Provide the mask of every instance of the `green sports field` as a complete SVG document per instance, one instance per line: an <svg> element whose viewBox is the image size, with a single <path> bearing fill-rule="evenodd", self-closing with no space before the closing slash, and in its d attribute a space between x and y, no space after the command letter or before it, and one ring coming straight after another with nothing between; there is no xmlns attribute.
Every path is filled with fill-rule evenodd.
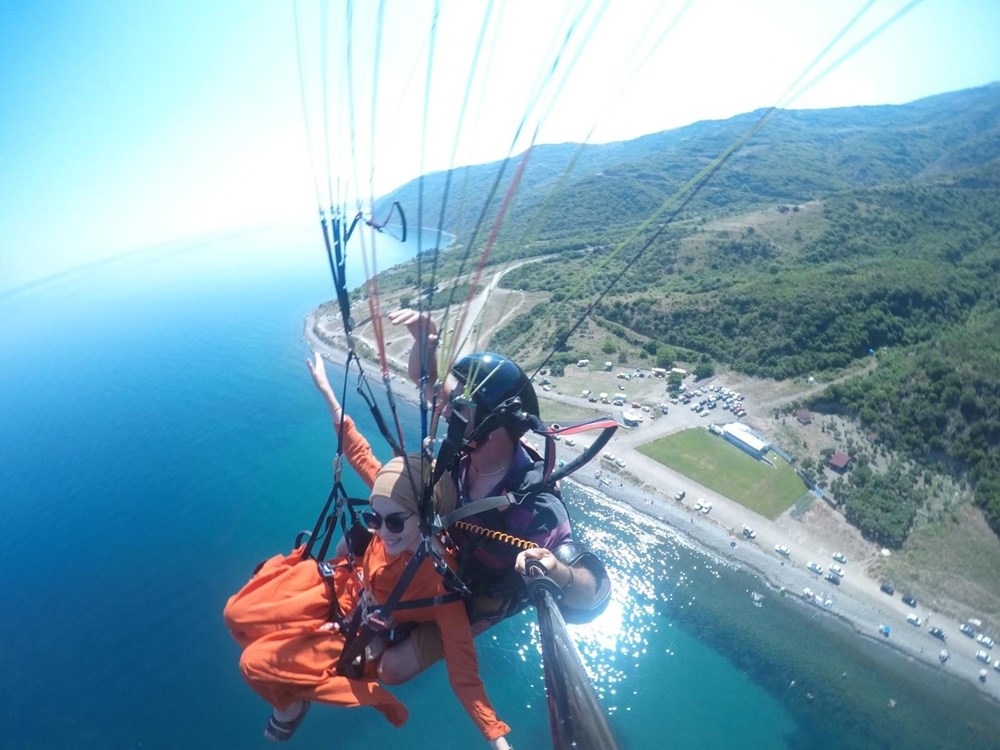
<svg viewBox="0 0 1000 750"><path fill-rule="evenodd" d="M738 448L703 428L694 428L670 435L639 447L640 452L760 514L773 520L792 505L807 489L803 482L786 462L772 453L767 456L776 468L753 458Z"/></svg>

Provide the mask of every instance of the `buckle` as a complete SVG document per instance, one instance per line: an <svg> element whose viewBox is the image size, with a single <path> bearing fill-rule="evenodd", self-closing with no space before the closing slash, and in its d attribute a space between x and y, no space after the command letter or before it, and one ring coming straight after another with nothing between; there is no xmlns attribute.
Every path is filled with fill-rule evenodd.
<svg viewBox="0 0 1000 750"><path fill-rule="evenodd" d="M366 613L364 620L366 624L375 629L380 630L385 630L389 629L391 622L391 617L387 618L382 615L381 611L376 609Z"/></svg>

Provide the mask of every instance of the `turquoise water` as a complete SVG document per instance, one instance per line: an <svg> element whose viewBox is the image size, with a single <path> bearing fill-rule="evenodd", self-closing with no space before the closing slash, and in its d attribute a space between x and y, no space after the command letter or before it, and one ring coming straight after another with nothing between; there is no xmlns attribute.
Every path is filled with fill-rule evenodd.
<svg viewBox="0 0 1000 750"><path fill-rule="evenodd" d="M288 548L297 530L310 527L329 489L334 435L304 366L303 315L333 293L316 229L253 232L143 251L0 296L0 598L0 712L3 748L177 748L266 747L261 732L268 708L244 686L236 669L238 652L221 623L221 606L261 558ZM570 484L567 492L579 530L609 563L616 583L615 603L596 624L573 628L622 748L979 748L1000 746L1000 717L969 687L866 642L832 620L768 590L751 575L725 566L649 520ZM291 746L308 747L358 746L426 748L483 746L451 692L442 668L437 668L397 691L411 709L411 723L396 731L372 711L314 710ZM483 677L501 716L514 726L513 743L521 749L548 746L548 727L536 634L527 614L480 639ZM381 266L413 251L381 243ZM378 438L356 400L351 405L367 433ZM416 413L402 404L403 416L416 435Z"/></svg>

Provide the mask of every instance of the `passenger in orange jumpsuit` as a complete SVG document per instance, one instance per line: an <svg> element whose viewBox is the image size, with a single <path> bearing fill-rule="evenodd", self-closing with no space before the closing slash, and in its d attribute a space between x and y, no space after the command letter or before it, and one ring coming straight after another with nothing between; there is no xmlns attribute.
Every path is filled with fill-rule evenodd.
<svg viewBox="0 0 1000 750"><path fill-rule="evenodd" d="M249 582L228 602L223 615L235 639L244 649L239 666L249 685L275 708L265 728L265 736L275 742L290 739L313 701L347 707L368 705L378 709L395 727L403 724L409 715L405 707L368 672L359 680L336 673L336 666L346 641L329 619L331 586L321 577L315 560L302 558L302 548L267 561ZM344 419L345 456L364 460L355 468L365 481L372 481L371 506L363 515L374 535L358 567L352 570L343 556L334 560L333 588L343 613L352 613L363 596L374 604L385 603L421 540L417 508L422 485L420 456L394 458L381 468L349 418L342 414L322 372L321 361L309 366L331 409L335 424ZM412 622L434 622L441 631L449 680L455 693L492 748L502 750L510 748L505 738L510 727L496 717L480 678L471 630L463 601L457 600L448 603L394 611L389 627ZM430 559L425 559L404 594L404 600L424 599L448 594ZM439 514L455 507L455 488L447 480L434 489Z"/></svg>

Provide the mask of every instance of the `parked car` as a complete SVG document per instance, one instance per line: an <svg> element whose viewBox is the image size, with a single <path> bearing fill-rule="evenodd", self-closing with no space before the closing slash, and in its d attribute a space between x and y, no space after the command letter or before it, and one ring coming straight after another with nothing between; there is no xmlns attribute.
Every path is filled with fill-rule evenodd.
<svg viewBox="0 0 1000 750"><path fill-rule="evenodd" d="M683 500L686 496L686 492L682 490L680 490L675 494L674 499L678 501L679 501Z"/></svg>
<svg viewBox="0 0 1000 750"><path fill-rule="evenodd" d="M790 551L788 547L784 545L779 544L775 545L775 552L783 556L787 557L790 555Z"/></svg>
<svg viewBox="0 0 1000 750"><path fill-rule="evenodd" d="M999 672L1000 672L1000 660L996 660L993 665L994 669Z"/></svg>
<svg viewBox="0 0 1000 750"><path fill-rule="evenodd" d="M888 595L892 596L894 593L894 588L889 582L885 582L880 585L880 590Z"/></svg>
<svg viewBox="0 0 1000 750"><path fill-rule="evenodd" d="M909 606L915 608L917 605L917 601L911 594L907 593L902 596L902 601Z"/></svg>
<svg viewBox="0 0 1000 750"><path fill-rule="evenodd" d="M847 560L846 556L842 553L838 551L833 554L832 556L835 561L842 564L846 564Z"/></svg>
<svg viewBox="0 0 1000 750"><path fill-rule="evenodd" d="M906 616L906 619L909 624L919 627L922 623L921 617L911 613Z"/></svg>
<svg viewBox="0 0 1000 750"><path fill-rule="evenodd" d="M620 468L625 468L626 464L626 463L622 458L618 457L616 457L614 461L615 464Z"/></svg>
<svg viewBox="0 0 1000 750"><path fill-rule="evenodd" d="M750 527L744 524L742 531L744 538L752 539L756 537L756 532Z"/></svg>
<svg viewBox="0 0 1000 750"><path fill-rule="evenodd" d="M976 636L976 640L987 648L992 649L994 645L993 639L981 633Z"/></svg>
<svg viewBox="0 0 1000 750"><path fill-rule="evenodd" d="M834 572L829 572L825 575L825 579L831 583L838 586L840 585L840 579Z"/></svg>
<svg viewBox="0 0 1000 750"><path fill-rule="evenodd" d="M943 641L946 641L946 636L942 629L937 627L931 627L928 631L930 635Z"/></svg>
<svg viewBox="0 0 1000 750"><path fill-rule="evenodd" d="M571 438L565 438L564 441L565 445L570 446L572 446L571 447L576 445L576 443L575 439Z"/></svg>
<svg viewBox="0 0 1000 750"><path fill-rule="evenodd" d="M984 663L989 664L990 660L988 652L983 650L977 650L975 657L978 660Z"/></svg>
<svg viewBox="0 0 1000 750"><path fill-rule="evenodd" d="M966 623L961 623L959 626L960 631L964 634L971 638L974 638L976 634L974 629Z"/></svg>
<svg viewBox="0 0 1000 750"><path fill-rule="evenodd" d="M829 565L829 570L835 573L840 577L844 577L845 573L844 569L841 566L834 564Z"/></svg>
<svg viewBox="0 0 1000 750"><path fill-rule="evenodd" d="M807 568L811 571L819 575L823 575L823 568L814 562L810 560L807 564Z"/></svg>

